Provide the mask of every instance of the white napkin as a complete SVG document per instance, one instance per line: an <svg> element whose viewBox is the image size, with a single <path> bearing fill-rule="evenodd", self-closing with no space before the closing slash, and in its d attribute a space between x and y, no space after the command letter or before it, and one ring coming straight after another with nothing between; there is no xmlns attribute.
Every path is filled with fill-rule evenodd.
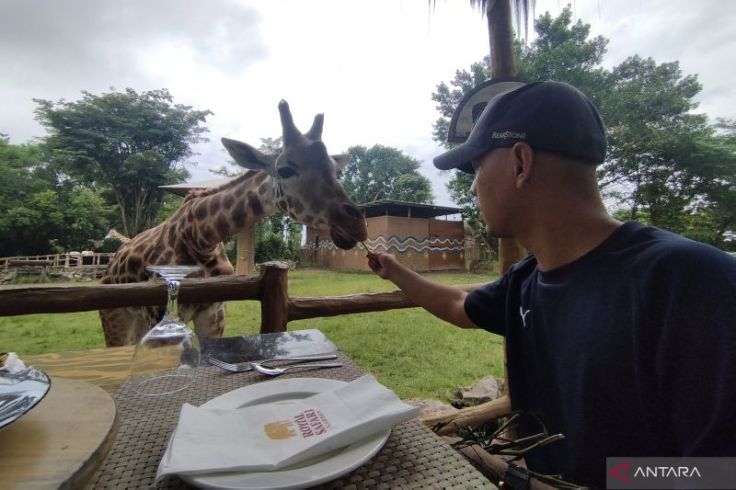
<svg viewBox="0 0 736 490"><path fill-rule="evenodd" d="M344 386L303 399L276 402L230 410L211 410L183 404L179 421L158 468L157 479L168 474L200 474L216 472L270 471L280 469L350 444L386 430L419 414L420 409L402 402L392 391L378 383L372 375L366 375Z"/></svg>
<svg viewBox="0 0 736 490"><path fill-rule="evenodd" d="M12 352L8 352L4 360L3 364L0 368L5 370L11 374L15 374L20 372L26 369L26 366L22 360L18 357L16 353Z"/></svg>

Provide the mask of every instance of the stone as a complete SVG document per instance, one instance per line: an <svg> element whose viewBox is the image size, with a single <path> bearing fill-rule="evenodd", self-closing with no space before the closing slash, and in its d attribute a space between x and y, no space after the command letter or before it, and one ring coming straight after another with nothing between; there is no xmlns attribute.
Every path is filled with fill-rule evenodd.
<svg viewBox="0 0 736 490"><path fill-rule="evenodd" d="M460 388L456 393L457 399L452 402L453 407L458 408L468 407L477 405L499 398L502 394L502 388L503 382L491 376L481 379L468 388Z"/></svg>

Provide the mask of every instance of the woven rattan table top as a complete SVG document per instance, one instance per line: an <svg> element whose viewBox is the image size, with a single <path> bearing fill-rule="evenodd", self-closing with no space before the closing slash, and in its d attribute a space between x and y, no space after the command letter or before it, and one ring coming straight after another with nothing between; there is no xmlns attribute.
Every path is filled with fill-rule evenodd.
<svg viewBox="0 0 736 490"><path fill-rule="evenodd" d="M107 458L91 480L90 487L95 489L114 488L136 489L141 488L158 488L167 489L192 488L177 477L168 477L154 484L155 473L169 437L177 422L182 403L201 404L228 391L265 380L262 376L252 373L227 374L215 367L201 367L195 385L182 392L162 397L147 398L136 394L129 380L123 383L114 396L119 416L118 432ZM382 450L367 463L338 479L318 487L354 489L369 488L497 488L458 453L422 424L416 420L396 425ZM343 368L312 371L307 376L350 381L362 375L362 371L344 353L338 353L339 359L343 364ZM297 373L282 377L301 377L308 373Z"/></svg>

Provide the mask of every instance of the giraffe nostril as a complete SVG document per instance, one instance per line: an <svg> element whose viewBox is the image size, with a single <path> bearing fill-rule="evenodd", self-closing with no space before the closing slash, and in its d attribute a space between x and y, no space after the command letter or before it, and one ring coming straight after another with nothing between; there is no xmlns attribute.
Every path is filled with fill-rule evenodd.
<svg viewBox="0 0 736 490"><path fill-rule="evenodd" d="M344 204L342 207L343 213L348 216L355 219L363 219L363 216L360 210L355 206L351 204Z"/></svg>

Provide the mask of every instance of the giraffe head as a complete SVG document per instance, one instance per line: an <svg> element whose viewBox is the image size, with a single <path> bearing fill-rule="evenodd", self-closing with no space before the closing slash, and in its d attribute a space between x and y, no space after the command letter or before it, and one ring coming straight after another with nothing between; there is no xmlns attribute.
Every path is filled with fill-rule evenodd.
<svg viewBox="0 0 736 490"><path fill-rule="evenodd" d="M330 156L321 138L324 117L321 113L315 116L313 124L309 131L303 134L296 128L287 102L282 100L278 105L281 117L283 149L279 155L268 155L243 142L222 138L222 143L236 162L245 168L263 171L272 178L274 203L282 211L287 213L298 222L321 229L328 229L333 242L340 248L349 249L367 238L367 228L360 210L350 201L337 179L338 173L349 161L348 155Z"/></svg>

